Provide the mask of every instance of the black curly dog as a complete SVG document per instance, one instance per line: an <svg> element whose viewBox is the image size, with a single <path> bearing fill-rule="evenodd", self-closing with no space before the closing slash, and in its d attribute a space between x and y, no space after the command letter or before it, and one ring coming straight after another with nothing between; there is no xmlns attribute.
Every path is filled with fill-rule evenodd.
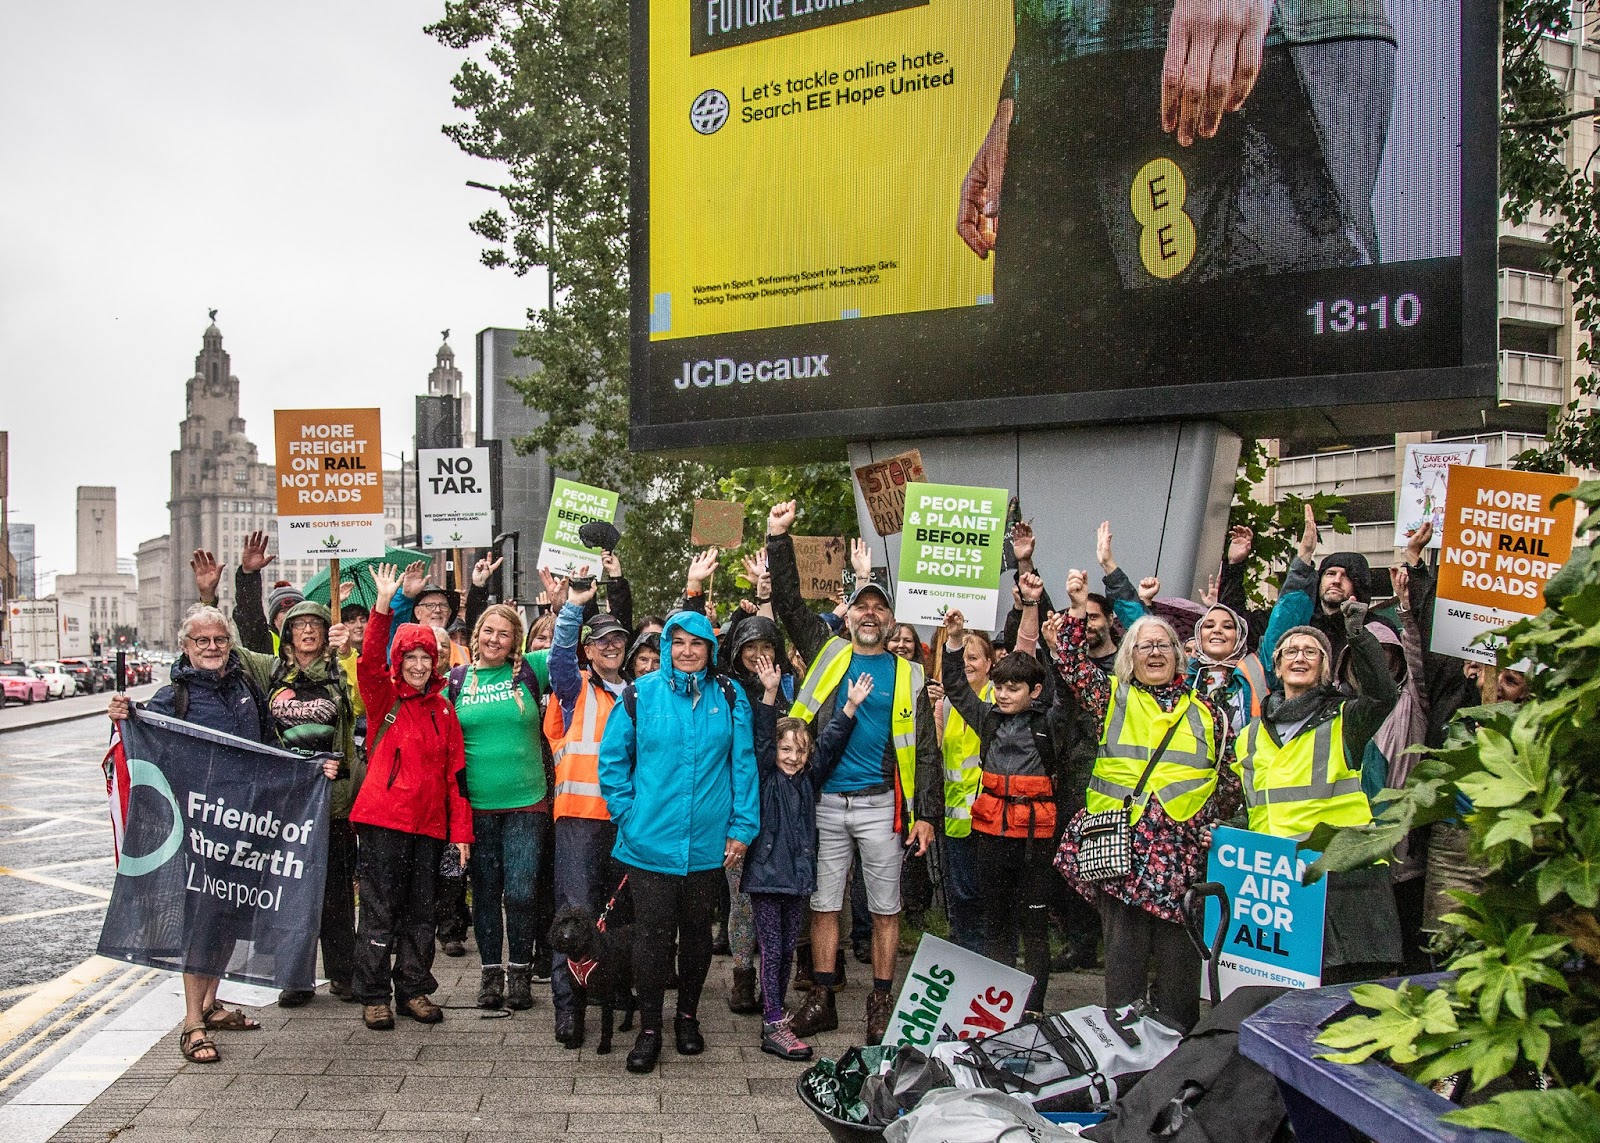
<svg viewBox="0 0 1600 1143"><path fill-rule="evenodd" d="M579 986L575 973L574 984L583 1003L597 1005L601 1012L601 1036L595 1052L602 1055L611 1053L614 1015L618 1010L624 1014L619 1029L625 1032L632 1030L637 1004L632 988L633 924L621 921L615 913L608 918L605 932L598 930L594 915L580 907L568 907L556 913L549 936L549 947L566 955L570 961L598 960L584 984Z"/></svg>

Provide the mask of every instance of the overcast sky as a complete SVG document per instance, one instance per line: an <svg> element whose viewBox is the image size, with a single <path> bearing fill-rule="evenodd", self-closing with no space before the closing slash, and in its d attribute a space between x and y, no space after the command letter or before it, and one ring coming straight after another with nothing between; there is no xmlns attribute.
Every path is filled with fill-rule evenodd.
<svg viewBox="0 0 1600 1143"><path fill-rule="evenodd" d="M169 453L176 447L187 381L213 306L238 378L247 433L270 462L273 407L382 406L385 449L409 448L413 407L446 327L468 385L473 377L473 333L490 325L520 327L544 295L543 278L486 269L467 223L497 200L464 181L500 182L502 168L462 155L439 129L458 118L448 83L462 59L420 30L443 13L443 0L275 0L271 4L185 0L63 2L7 4L0 64L0 428L10 432L10 519L37 525L40 573L74 571L74 488L86 484L118 487L119 554L168 531Z"/></svg>

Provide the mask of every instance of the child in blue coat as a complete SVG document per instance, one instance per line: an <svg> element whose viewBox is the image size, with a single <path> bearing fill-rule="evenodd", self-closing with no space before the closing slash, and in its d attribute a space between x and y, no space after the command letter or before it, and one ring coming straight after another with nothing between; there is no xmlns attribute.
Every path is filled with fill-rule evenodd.
<svg viewBox="0 0 1600 1143"><path fill-rule="evenodd" d="M761 1050L788 1060L809 1060L813 1050L791 1030L783 1005L785 984L816 880L815 806L818 791L836 766L853 729L858 706L872 691L872 677L863 673L850 688L846 699L813 746L808 722L778 715L782 675L771 656L761 655L756 660L756 677L765 691L754 712L754 736L760 784L760 832L745 857L740 891L749 894L761 956L760 983L764 1014Z"/></svg>

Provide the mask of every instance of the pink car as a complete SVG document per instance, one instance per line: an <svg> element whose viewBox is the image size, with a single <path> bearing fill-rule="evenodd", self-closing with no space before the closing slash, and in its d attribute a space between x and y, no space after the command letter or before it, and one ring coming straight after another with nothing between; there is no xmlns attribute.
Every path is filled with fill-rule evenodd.
<svg viewBox="0 0 1600 1143"><path fill-rule="evenodd" d="M0 688L4 689L0 697L0 705L14 701L29 704L46 701L48 697L48 686L44 679L33 674L20 662L0 662Z"/></svg>

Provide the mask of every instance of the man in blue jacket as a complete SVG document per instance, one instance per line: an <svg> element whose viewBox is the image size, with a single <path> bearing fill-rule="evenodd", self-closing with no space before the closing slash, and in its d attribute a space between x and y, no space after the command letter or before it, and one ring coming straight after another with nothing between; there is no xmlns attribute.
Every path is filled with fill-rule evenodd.
<svg viewBox="0 0 1600 1143"><path fill-rule="evenodd" d="M613 856L627 867L635 914L634 975L640 1006L641 1030L626 1063L629 1071L646 1074L655 1068L661 1048L664 994L673 966L674 937L678 944L678 1004L675 1022L676 1050L683 1055L699 1054L706 1046L698 1028L697 1007L711 961L711 923L719 907L724 866L739 860L759 831L759 781L754 751L751 708L743 690L711 670L716 637L705 615L681 611L668 619L661 634L665 653L660 669L632 683L607 721L599 753L600 788L618 833Z"/></svg>

